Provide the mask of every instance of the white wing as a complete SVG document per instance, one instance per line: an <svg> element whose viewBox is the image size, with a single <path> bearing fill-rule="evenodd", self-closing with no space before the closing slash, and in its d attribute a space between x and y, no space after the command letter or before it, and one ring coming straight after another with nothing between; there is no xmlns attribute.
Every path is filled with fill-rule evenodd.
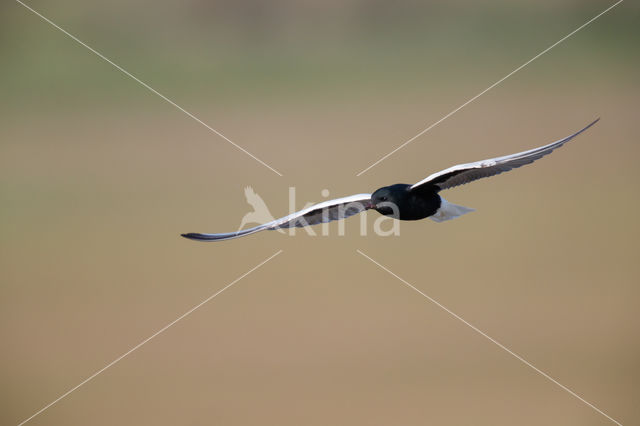
<svg viewBox="0 0 640 426"><path fill-rule="evenodd" d="M284 217L265 224L231 233L211 234L192 233L182 234L185 238L202 241L218 241L236 238L255 233L260 231L294 227L302 227L346 218L362 212L370 208L370 202L371 194L358 194L350 196L319 203Z"/></svg>
<svg viewBox="0 0 640 426"><path fill-rule="evenodd" d="M598 118L584 128L569 136L547 145L522 152L510 155L480 161L472 163L457 165L431 175L410 187L411 190L421 187L434 189L437 191L448 189L471 182L475 180L496 175L533 162L550 153L594 125L600 119Z"/></svg>

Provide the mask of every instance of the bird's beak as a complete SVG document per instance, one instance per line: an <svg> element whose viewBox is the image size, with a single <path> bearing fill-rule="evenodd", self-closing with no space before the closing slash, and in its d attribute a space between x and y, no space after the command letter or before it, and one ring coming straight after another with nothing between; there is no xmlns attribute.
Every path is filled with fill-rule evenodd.
<svg viewBox="0 0 640 426"><path fill-rule="evenodd" d="M374 203L370 202L369 202L366 207L368 208L366 209L375 209L376 207L376 205Z"/></svg>

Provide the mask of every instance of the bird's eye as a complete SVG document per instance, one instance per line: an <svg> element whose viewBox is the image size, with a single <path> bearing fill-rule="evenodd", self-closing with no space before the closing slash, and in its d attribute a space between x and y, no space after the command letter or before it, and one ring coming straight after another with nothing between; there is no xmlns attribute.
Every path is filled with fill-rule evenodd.
<svg viewBox="0 0 640 426"><path fill-rule="evenodd" d="M382 201L386 201L387 199L387 197L385 196L383 196L379 199Z"/></svg>

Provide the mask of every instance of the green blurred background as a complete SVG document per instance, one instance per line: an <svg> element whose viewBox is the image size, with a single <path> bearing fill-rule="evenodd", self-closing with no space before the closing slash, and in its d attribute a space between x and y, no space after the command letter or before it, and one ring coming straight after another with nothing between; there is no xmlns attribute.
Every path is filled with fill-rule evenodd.
<svg viewBox="0 0 640 426"><path fill-rule="evenodd" d="M639 264L637 244L640 178L638 137L640 6L628 0L367 173L355 174L612 4L605 1L365 1L133 1L87 2L64 0L56 2L32 1L29 5L281 172L276 175L21 6L11 1L0 4L0 339L0 424L17 424L281 248L285 252L34 419L32 425L188 424L193 425L463 425L602 425L612 423L355 252L359 248L622 423L632 424L640 419ZM395 182L413 182L450 165L524 150L566 136L600 115L602 121L585 135L533 166L448 192L447 199L478 211L443 225L427 221L402 224L400 237L360 236L358 219L347 222L347 235L322 237L268 233L216 244L200 244L180 238L179 233L234 231L248 210L242 188L251 184L276 216L288 213L288 186L296 186L298 202L321 201L324 188L334 197L369 191Z"/></svg>

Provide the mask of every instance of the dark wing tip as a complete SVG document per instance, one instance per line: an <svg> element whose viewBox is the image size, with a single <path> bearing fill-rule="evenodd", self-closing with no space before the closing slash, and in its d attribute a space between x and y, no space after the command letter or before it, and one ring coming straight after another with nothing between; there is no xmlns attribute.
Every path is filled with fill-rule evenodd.
<svg viewBox="0 0 640 426"><path fill-rule="evenodd" d="M199 233L183 233L185 234L180 234L182 237L193 240L200 241L206 241L211 240L211 238L207 238L207 236Z"/></svg>
<svg viewBox="0 0 640 426"><path fill-rule="evenodd" d="M591 127L595 124L600 121L600 117L598 117L590 123L583 129L579 132L586 130Z"/></svg>
<svg viewBox="0 0 640 426"><path fill-rule="evenodd" d="M564 142L566 142L570 140L584 132L590 128L594 125L599 121L600 121L600 117L598 117L586 126L580 130L562 140Z"/></svg>

